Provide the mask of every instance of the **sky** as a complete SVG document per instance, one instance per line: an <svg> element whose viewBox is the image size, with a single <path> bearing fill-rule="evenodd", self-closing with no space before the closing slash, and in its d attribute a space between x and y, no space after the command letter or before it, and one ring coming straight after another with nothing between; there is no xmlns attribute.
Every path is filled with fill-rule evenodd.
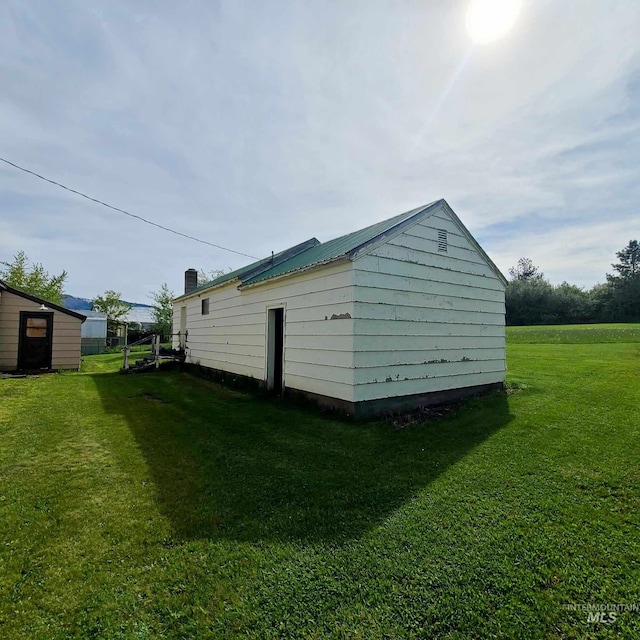
<svg viewBox="0 0 640 640"><path fill-rule="evenodd" d="M4 0L0 6L0 156L77 190L165 226L250 256L263 257L312 237L325 241L444 197L505 275L521 256L531 257L554 285L566 281L586 287L604 281L617 252L640 233L640 2L636 0L523 0L516 23L503 39L475 45L464 26L469 0L358 0L154 2ZM226 269L244 266L252 259L177 236L88 201L0 162L0 263L21 250L52 273L67 270L66 294L90 298L114 288L127 300L144 303L165 281L177 295L182 292L185 268Z"/></svg>

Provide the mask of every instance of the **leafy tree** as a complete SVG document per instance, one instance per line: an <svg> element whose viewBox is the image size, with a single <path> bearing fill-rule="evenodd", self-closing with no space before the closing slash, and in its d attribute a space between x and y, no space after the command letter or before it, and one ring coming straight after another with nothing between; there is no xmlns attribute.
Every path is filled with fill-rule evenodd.
<svg viewBox="0 0 640 640"><path fill-rule="evenodd" d="M553 289L552 285L545 280L542 272L529 258L523 257L518 260L517 265L508 269L511 279L508 283L505 291L506 321L508 325L519 325L542 324L552 321L549 317L549 302Z"/></svg>
<svg viewBox="0 0 640 640"><path fill-rule="evenodd" d="M574 323L582 323L589 322L594 320L594 305L589 292L578 286L570 284L565 281L561 284L554 287L550 302L556 321L563 324Z"/></svg>
<svg viewBox="0 0 640 640"><path fill-rule="evenodd" d="M230 267L229 269L214 269L207 271L200 269L198 272L197 282L198 286L203 285L231 271Z"/></svg>
<svg viewBox="0 0 640 640"><path fill-rule="evenodd" d="M1 262L6 268L0 271L0 279L15 288L58 305L62 305L63 299L63 289L68 273L64 271L56 276L49 274L40 263L29 264L29 260L24 251L19 251L14 257L13 262Z"/></svg>
<svg viewBox="0 0 640 640"><path fill-rule="evenodd" d="M614 322L616 318L616 313L614 297L614 287L608 282L604 283L598 283L592 287L588 294L594 318L596 322Z"/></svg>
<svg viewBox="0 0 640 640"><path fill-rule="evenodd" d="M506 324L517 325L591 322L625 322L640 321L640 243L632 239L625 248L615 254L620 261L612 265L615 273L606 275L607 283L597 284L589 292L566 282L556 286L550 284L536 265L526 258L521 258L516 266L508 270L512 278L506 289Z"/></svg>
<svg viewBox="0 0 640 640"><path fill-rule="evenodd" d="M126 315L134 306L121 300L121 293L111 290L106 290L104 295L95 297L92 301L93 310L104 312L107 316L107 322L108 330L112 335L117 333L117 328L123 321Z"/></svg>
<svg viewBox="0 0 640 640"><path fill-rule="evenodd" d="M157 331L163 336L168 336L172 333L173 310L173 300L175 296L174 292L169 289L167 284L163 283L160 290L151 293L150 296L154 302L152 313Z"/></svg>
<svg viewBox="0 0 640 640"><path fill-rule="evenodd" d="M553 286L544 279L513 279L508 284L505 292L506 314L506 321L508 325L523 325L550 324L558 321L554 316L552 303L553 291Z"/></svg>
<svg viewBox="0 0 640 640"><path fill-rule="evenodd" d="M512 279L512 280L527 281L540 281L544 280L544 275L540 270L538 266L534 265L531 259L523 257L518 260L517 266L509 268L509 273Z"/></svg>
<svg viewBox="0 0 640 640"><path fill-rule="evenodd" d="M608 304L612 320L623 322L640 321L640 245L637 240L631 240L625 248L615 254L620 262L611 265L617 274L607 274L607 282L610 288Z"/></svg>

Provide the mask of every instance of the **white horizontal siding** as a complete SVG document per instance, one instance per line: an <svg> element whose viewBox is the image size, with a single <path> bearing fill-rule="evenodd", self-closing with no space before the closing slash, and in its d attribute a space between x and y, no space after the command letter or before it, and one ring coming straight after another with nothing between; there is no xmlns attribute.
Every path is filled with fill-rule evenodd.
<svg viewBox="0 0 640 640"><path fill-rule="evenodd" d="M450 268L445 268L439 264L430 265L405 262L399 257L394 258L374 255L368 255L357 259L357 268L361 271L398 276L403 279L438 282L444 284L460 285L476 289L486 289L496 292L504 292L504 286L497 277L483 276ZM434 263L439 262L434 259Z"/></svg>
<svg viewBox="0 0 640 640"><path fill-rule="evenodd" d="M225 330L220 339L225 339L229 336L242 337L241 342L246 343L251 339L260 340L259 343L263 343L264 329L263 324L254 322L253 324L240 324L226 323ZM188 324L190 318L192 327L199 322L199 314L188 317ZM199 327L206 331L206 323ZM179 315L176 326L179 327ZM217 326L224 326L219 321ZM208 324L212 325L215 323L211 322Z"/></svg>
<svg viewBox="0 0 640 640"><path fill-rule="evenodd" d="M418 350L414 349L378 351L360 351L355 354L355 364L357 368L368 368L383 367L387 369L391 367L410 365L429 365L442 362L458 362L468 357L469 349L443 349L435 348L430 350ZM504 355L503 351L499 346L495 348L487 347L479 348L473 345L475 354L479 361L496 360L501 360Z"/></svg>
<svg viewBox="0 0 640 640"><path fill-rule="evenodd" d="M220 300L215 290L209 295L203 294L201 299L208 297L210 301L209 316L201 316L201 305L190 305L187 309L187 316L197 320L198 317L213 318L219 323L236 325L236 319L240 316L250 318L257 314L262 314L266 305L273 303L273 296L266 296L264 291L257 289L247 289L235 298L228 296L228 289L237 287L231 286L220 290ZM296 314L296 320L312 319L314 320L327 314L327 310L331 308L331 314L338 314L349 311L353 293L351 287L340 287L326 291L310 291L304 295L310 296L308 306L298 307L292 306L291 311ZM286 299L293 296L283 296L284 291L280 291L277 299ZM289 285L287 289L290 294L295 290ZM259 292L261 300L254 299ZM344 305L344 309L340 309L340 305ZM326 282L326 277L321 279Z"/></svg>
<svg viewBox="0 0 640 640"><path fill-rule="evenodd" d="M342 399L352 401L353 397L353 385L352 381L348 384L325 380L316 376L308 377L300 375L295 375L290 372L286 375L286 386L291 389L299 390L334 398ZM348 398L344 395L347 389L349 390Z"/></svg>
<svg viewBox="0 0 640 640"><path fill-rule="evenodd" d="M469 262L463 263L438 255L429 256L425 254L414 261L409 258L409 250L384 244L374 254L360 258L362 265L358 265L361 271L372 271L417 280L463 285L474 288L502 291L505 287L487 266L486 271L473 263Z"/></svg>
<svg viewBox="0 0 640 640"><path fill-rule="evenodd" d="M300 321L291 326L289 335L309 337L317 337L326 336L330 338L337 336L353 336L353 326L352 319L329 319L328 321L315 322Z"/></svg>
<svg viewBox="0 0 640 640"><path fill-rule="evenodd" d="M391 383L414 380L426 381L431 378L439 378L455 376L465 376L488 372L503 371L503 358L482 359L484 354L477 354L478 360L435 361L431 363L392 365L368 367L359 367L356 372L356 385L374 384L386 382Z"/></svg>
<svg viewBox="0 0 640 640"><path fill-rule="evenodd" d="M358 402L391 397L429 393L447 390L502 382L504 378L504 368L499 370L494 372L486 372L461 375L450 375L446 377L412 380L398 380L394 382L382 382L374 384L357 385L356 392Z"/></svg>
<svg viewBox="0 0 640 640"><path fill-rule="evenodd" d="M352 356L353 352L353 335L342 335L320 334L313 336L312 340L306 335L295 335L287 334L287 348L293 348L308 351L308 357L315 358L318 351L347 353Z"/></svg>
<svg viewBox="0 0 640 640"><path fill-rule="evenodd" d="M427 249L438 256L438 242L436 237L426 239L419 235L412 235L411 230L389 240L388 245L399 248L423 252ZM466 239L447 232L447 239L448 249L445 255L450 258L479 265L485 266L485 262L479 254L467 244L466 246L460 246L460 243L466 242ZM419 224L417 228L421 228Z"/></svg>
<svg viewBox="0 0 640 640"><path fill-rule="evenodd" d="M462 349L466 350L478 348L479 343L487 348L504 349L505 337L491 336L446 336L412 335L399 336L395 335L365 335L361 334L357 342L357 354L373 351L379 353L388 352L417 351L415 352Z"/></svg>
<svg viewBox="0 0 640 640"><path fill-rule="evenodd" d="M361 401L438 391L503 381L505 368L504 284L459 227L443 210L404 231L354 262L355 400ZM438 230L447 230L448 252L438 252Z"/></svg>
<svg viewBox="0 0 640 640"><path fill-rule="evenodd" d="M448 214L433 214L428 224L420 223L409 228L402 234L406 238L412 238L416 237L428 241L424 248L437 251L437 238L434 234L434 229L441 229L447 231L448 241L449 245L474 254L478 254L477 253L461 230L448 217L442 218ZM442 221L441 223L436 221Z"/></svg>
<svg viewBox="0 0 640 640"><path fill-rule="evenodd" d="M287 361L290 363L296 363L301 364L308 363L311 357L314 364L340 368L353 369L354 365L354 354L349 350L342 350L319 348L294 348L289 344L287 348Z"/></svg>
<svg viewBox="0 0 640 640"><path fill-rule="evenodd" d="M358 319L357 328L359 336L378 336L383 338L401 336L412 337L416 336L443 337L500 337L504 338L505 333L504 326L494 325L470 325L460 324L452 325L428 321L426 322L394 321L375 319Z"/></svg>
<svg viewBox="0 0 640 640"><path fill-rule="evenodd" d="M266 375L266 325L268 307L285 305L284 383L286 387L347 400L353 400L353 295L351 263L346 263L240 291L237 282L200 294L174 305L174 333L180 329L180 306L187 305L188 354L186 361L264 380ZM201 302L202 298L209 298L209 315L201 315Z"/></svg>
<svg viewBox="0 0 640 640"><path fill-rule="evenodd" d="M455 284L448 281L440 281L420 278L421 277L404 276L402 293L413 292L433 295L485 301L500 302L505 298L503 293L500 289L490 288L492 289L483 288L469 284ZM362 264L358 264L358 269L354 275L356 284L361 288L387 289L393 291L397 290L397 275L380 272L378 259L374 258L367 263L367 258L362 258ZM366 270L368 266L374 270Z"/></svg>
<svg viewBox="0 0 640 640"><path fill-rule="evenodd" d="M189 355L187 362L242 375L254 378L258 380L263 379L264 368L262 359L256 356L234 356L233 354L215 353L201 350L198 348L190 348Z"/></svg>
<svg viewBox="0 0 640 640"><path fill-rule="evenodd" d="M353 369L337 367L332 363L331 365L324 365L316 363L305 362L301 363L297 362L293 362L289 360L287 363L287 371L291 376L302 377L311 380L319 380L338 384L350 387L353 383Z"/></svg>
<svg viewBox="0 0 640 640"><path fill-rule="evenodd" d="M230 358L235 359L236 356L247 358L251 358L260 357L260 354L264 352L264 339L262 345L251 345L229 342L213 344L209 342L203 342L199 350L203 357L209 357L209 354L219 354L222 350L225 359ZM188 344L192 345L192 340L190 339ZM222 347L218 346L222 343Z"/></svg>
<svg viewBox="0 0 640 640"><path fill-rule="evenodd" d="M491 325L502 326L504 322L504 312L499 311L501 306L497 303L489 303L495 311L481 310L470 311L463 308L468 305L461 301L447 300L441 301L449 308L442 309L419 306L419 300L413 301L411 305L395 304L392 301L393 296L389 296L388 300L377 304L356 302L354 306L357 319L399 320L410 322L418 322L423 323L427 322L451 325L452 324L475 325Z"/></svg>

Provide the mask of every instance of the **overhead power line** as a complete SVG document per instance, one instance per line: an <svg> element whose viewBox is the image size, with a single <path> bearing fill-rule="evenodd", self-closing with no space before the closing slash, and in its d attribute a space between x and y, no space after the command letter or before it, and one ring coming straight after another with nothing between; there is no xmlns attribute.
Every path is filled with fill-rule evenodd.
<svg viewBox="0 0 640 640"><path fill-rule="evenodd" d="M0 161L49 183L80 196L93 202L133 218L140 220L140 221L174 234L203 244L249 258L258 259L254 256L225 247L181 232L167 227L154 222L120 208L111 205L62 184L0 157Z"/></svg>

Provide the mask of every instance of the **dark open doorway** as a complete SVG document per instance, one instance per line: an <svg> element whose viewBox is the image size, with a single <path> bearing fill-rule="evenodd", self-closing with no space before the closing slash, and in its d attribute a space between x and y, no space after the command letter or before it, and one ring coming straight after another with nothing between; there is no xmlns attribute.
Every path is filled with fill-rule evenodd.
<svg viewBox="0 0 640 640"><path fill-rule="evenodd" d="M284 341L284 308L268 309L267 345L267 389L278 395L282 394L283 388Z"/></svg>
<svg viewBox="0 0 640 640"><path fill-rule="evenodd" d="M53 313L21 311L20 316L20 327L18 357L18 370L29 371L52 369L52 341Z"/></svg>

